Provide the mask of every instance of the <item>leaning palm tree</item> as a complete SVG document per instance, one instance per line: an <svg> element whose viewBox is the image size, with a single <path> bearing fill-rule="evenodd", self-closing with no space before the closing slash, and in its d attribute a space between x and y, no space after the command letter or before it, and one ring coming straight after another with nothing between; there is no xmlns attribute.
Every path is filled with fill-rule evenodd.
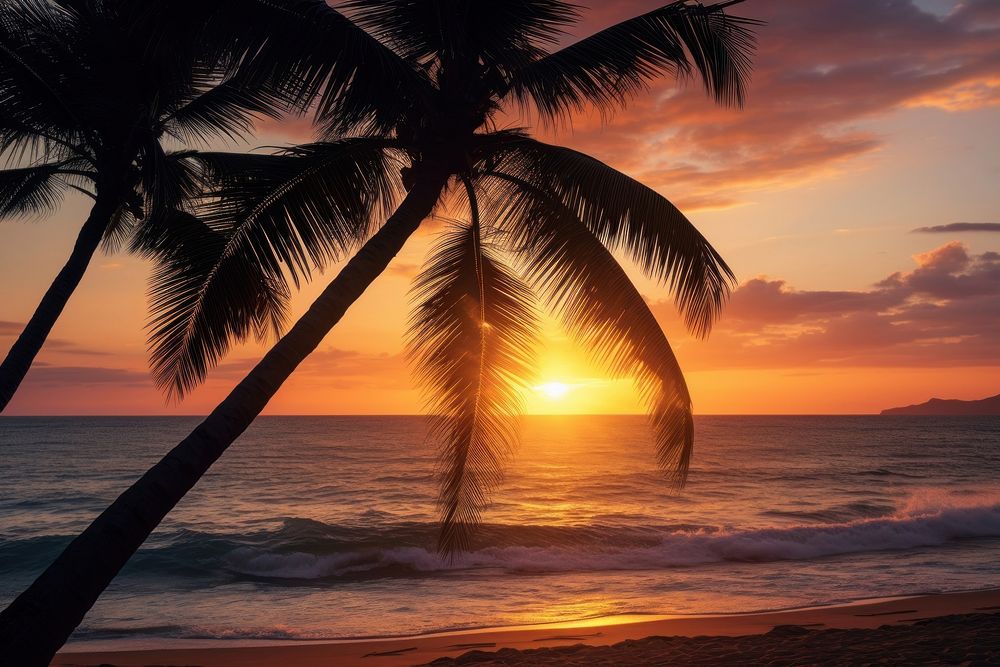
<svg viewBox="0 0 1000 667"><path fill-rule="evenodd" d="M71 253L0 366L0 412L9 403L101 244L111 251L129 240L140 243L132 234L138 227L154 227L168 223L161 213L180 207L199 187L195 174L187 168L183 153L168 150L167 143L236 136L250 130L254 116L278 111L267 87L245 88L221 77L208 56L197 49L157 48L157 27L136 2L129 0L6 0L0 7L0 156L5 163L0 171L0 218L40 215L55 207L67 191L83 192L93 203Z"/></svg>
<svg viewBox="0 0 1000 667"><path fill-rule="evenodd" d="M316 64L346 49L336 41L309 56L285 93L316 109L325 140L278 155L201 155L197 159L216 185L198 212L206 227L226 226L226 241L196 262L182 253L163 252L154 276L151 348L155 376L160 385L179 396L198 383L235 340L222 306L249 297L237 288L250 265L263 267L275 281L286 271L300 272L362 246L308 310L206 419L97 518L0 617L0 649L27 665L44 664L151 531L262 410L284 381L316 347L446 196L463 204L466 215L442 236L415 286L417 305L411 321L410 354L427 389L443 456L441 551L448 554L463 547L497 483L515 436L513 425L522 386L531 372L539 296L615 374L634 377L649 406L657 460L678 484L684 480L694 438L690 396L670 346L648 307L613 255L622 252L669 289L692 332L706 335L732 287L732 274L718 254L676 207L656 192L591 157L532 139L525 131L495 131L505 112L518 111L555 123L591 106L611 113L660 75L700 76L710 94L721 103L739 105L744 99L754 41L751 21L724 14L731 1L707 6L680 0L558 49L552 48L579 13L563 0L514 0L497 4L467 0L354 0L341 13L319 0L260 1L282 12L269 31L291 30L301 41L325 34L378 46L373 54L384 76L374 87L355 77L332 86ZM216 17L255 1L171 2L179 13L208 5ZM252 50L244 50L241 64L264 69L274 68Z"/></svg>

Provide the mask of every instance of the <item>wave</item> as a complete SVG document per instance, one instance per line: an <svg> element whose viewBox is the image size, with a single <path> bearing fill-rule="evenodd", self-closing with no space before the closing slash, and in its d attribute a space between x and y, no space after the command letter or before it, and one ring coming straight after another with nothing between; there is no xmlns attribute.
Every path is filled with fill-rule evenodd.
<svg viewBox="0 0 1000 667"><path fill-rule="evenodd" d="M580 571L653 570L728 562L753 563L815 559L847 554L933 547L960 540L1000 537L1000 496L977 495L964 499L948 494L929 492L912 496L890 515L838 522L801 523L789 526L739 530L684 524L626 528L607 525L573 526L530 526L495 524L482 527L472 548L448 560L433 551L438 526L431 523L400 523L377 527L342 527L305 519L286 519L279 529L243 535L209 535L188 530L157 536L153 546L142 549L122 574L144 576L218 577L267 581L287 585L311 585L393 577L449 576L474 571L497 571L541 574ZM0 560L26 567L66 542L62 537L0 543Z"/></svg>
<svg viewBox="0 0 1000 667"><path fill-rule="evenodd" d="M352 551L325 555L310 553L277 553L246 547L237 549L227 556L228 565L234 572L261 578L310 580L346 578L361 574L434 573L490 569L529 573L546 573L576 571L648 570L726 562L771 562L789 560L806 560L853 553L898 550L935 546L962 539L1000 537L1000 503L928 511L829 525L812 525L739 531L708 531L678 532L662 535L655 544L622 546L618 536L606 535L600 544L591 544L586 548L556 544L529 546L490 546L459 554L450 562L425 548L414 546Z"/></svg>

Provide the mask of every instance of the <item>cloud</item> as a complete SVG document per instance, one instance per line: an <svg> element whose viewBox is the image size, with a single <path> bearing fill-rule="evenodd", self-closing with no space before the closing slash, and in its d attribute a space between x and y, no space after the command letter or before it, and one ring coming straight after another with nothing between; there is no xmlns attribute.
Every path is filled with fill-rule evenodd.
<svg viewBox="0 0 1000 667"><path fill-rule="evenodd" d="M744 110L721 109L712 104L697 85L691 84L678 92L673 81L659 82L615 118L610 131L596 114L575 119L574 132L554 139L592 153L657 188L685 209L733 206L749 200L754 192L789 187L843 171L847 164L882 147L885 138L858 126L861 122L903 109L926 106L953 113L1000 104L1000 25L994 0L966 1L943 13L929 13L907 0L812 0L805 2L758 0L730 10L768 21L760 30L760 43L749 100ZM586 24L578 31L580 36L662 4L654 0L631 0L584 13Z"/></svg>
<svg viewBox="0 0 1000 667"><path fill-rule="evenodd" d="M408 386L408 369L402 354L370 353L330 347L314 351L295 371L295 384L302 390L322 394L342 390L384 390L387 380L394 386ZM45 410L51 409L51 403L45 398L60 390L72 392L91 388L102 393L123 390L133 396L142 396L141 403L154 406L154 411L166 403L163 395L156 391L149 372L144 369L97 366L63 365L39 361L33 365L18 394L22 407L36 405ZM211 397L203 409L210 409L216 399L212 397L220 390L226 391L245 377L258 362L259 358L244 357L227 360L211 371L206 384L214 386L205 395ZM179 404L182 410L189 410L200 403L189 399ZM79 396L79 401L86 403L92 396ZM114 394L118 406L121 402L121 394Z"/></svg>
<svg viewBox="0 0 1000 667"><path fill-rule="evenodd" d="M25 381L25 388L37 386L47 387L72 385L81 386L101 385L132 386L140 385L145 386L151 385L150 375L145 372L108 367L60 366L37 362L32 367Z"/></svg>
<svg viewBox="0 0 1000 667"><path fill-rule="evenodd" d="M915 269L892 274L865 291L813 291L793 289L784 280L761 277L745 282L734 293L730 304L709 340L700 342L684 338L674 340L687 370L740 368L791 368L811 366L864 366L897 367L988 366L1000 364L996 353L1000 345L1000 252L972 255L957 240L915 256ZM679 329L672 303L662 301L651 304L655 313L671 332Z"/></svg>
<svg viewBox="0 0 1000 667"><path fill-rule="evenodd" d="M972 223L961 222L927 227L922 227L912 230L915 233L948 233L971 232L1000 232L1000 223Z"/></svg>
<svg viewBox="0 0 1000 667"><path fill-rule="evenodd" d="M83 355L96 356L107 356L111 354L110 352L81 346L77 344L67 340L56 338L47 338L43 346L43 350L66 352ZM26 325L25 323L9 321L0 321L0 338L14 338L20 335Z"/></svg>
<svg viewBox="0 0 1000 667"><path fill-rule="evenodd" d="M392 262L386 270L386 274L410 280L417 276L421 269L421 265L416 263L396 260Z"/></svg>

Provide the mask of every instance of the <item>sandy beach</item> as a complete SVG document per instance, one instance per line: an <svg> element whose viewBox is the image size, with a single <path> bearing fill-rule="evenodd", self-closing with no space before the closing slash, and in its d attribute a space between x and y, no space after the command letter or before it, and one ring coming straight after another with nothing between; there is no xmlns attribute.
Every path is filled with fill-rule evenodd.
<svg viewBox="0 0 1000 667"><path fill-rule="evenodd" d="M1000 590L991 590L865 601L844 605L743 614L683 616L618 616L547 625L484 629L410 637L317 643L284 643L265 646L236 646L109 652L64 652L57 655L52 667L176 665L211 667L327 667L331 665L363 665L374 667L427 664L444 665L519 665L662 664L673 661L685 664L717 664L738 660L744 664L868 664L872 662L942 664L1000 664Z"/></svg>

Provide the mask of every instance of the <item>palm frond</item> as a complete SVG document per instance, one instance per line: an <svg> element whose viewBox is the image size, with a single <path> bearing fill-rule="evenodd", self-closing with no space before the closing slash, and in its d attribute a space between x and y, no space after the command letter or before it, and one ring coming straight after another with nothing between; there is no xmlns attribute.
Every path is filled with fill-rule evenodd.
<svg viewBox="0 0 1000 667"><path fill-rule="evenodd" d="M9 105L0 104L0 165L7 167L30 164L40 161L56 161L69 154L80 152L78 147L71 145L62 138L48 132L41 127L24 122L17 113L9 113Z"/></svg>
<svg viewBox="0 0 1000 667"><path fill-rule="evenodd" d="M389 142L376 138L352 138L339 141L298 145L277 154L196 153L205 170L205 179L219 185L209 192L209 200L201 209L201 216L212 226L233 226L233 243L246 241L254 249L271 247L274 258L284 263L295 281L309 276L311 266L324 266L367 237L372 228L389 210L399 187L390 165ZM277 272L277 265L264 257L258 257Z"/></svg>
<svg viewBox="0 0 1000 667"><path fill-rule="evenodd" d="M530 101L543 117L564 120L573 110L582 110L592 103L605 114L621 107L652 81L663 76L690 77L696 70L707 90L717 101L729 105L743 105L757 42L753 29L760 21L727 15L723 10L734 2L723 2L707 5L686 0L680 0L614 25L529 64L514 74L510 84L512 95L524 105Z"/></svg>
<svg viewBox="0 0 1000 667"><path fill-rule="evenodd" d="M68 72L62 70L68 55L67 42L78 26L57 6L42 0L11 0L0 4L0 126L0 133L41 131L64 138L81 131L72 100L65 87Z"/></svg>
<svg viewBox="0 0 1000 667"><path fill-rule="evenodd" d="M65 33L73 27L56 7L39 0L10 0L0 5L0 103L4 116L14 122L7 128L21 126L50 130L64 138L68 136L80 136L85 133L73 105L61 85L66 79L66 72L61 71L61 66L67 60L65 50L61 48Z"/></svg>
<svg viewBox="0 0 1000 667"><path fill-rule="evenodd" d="M446 555L467 547L473 529L494 488L501 482L507 457L517 441L515 420L522 410L523 388L534 374L535 345L538 335L538 321L531 292L502 264L495 251L483 242L477 214L473 213L473 222L444 233L415 284L414 292L419 301L410 320L408 352L427 397L428 407L433 416L432 437L441 445L443 462L440 498L443 523L438 547Z"/></svg>
<svg viewBox="0 0 1000 667"><path fill-rule="evenodd" d="M128 244L135 234L137 230L141 227L140 220L136 215L136 211L131 209L128 205L122 205L112 214L104 232L101 243L101 250L110 255L117 252Z"/></svg>
<svg viewBox="0 0 1000 667"><path fill-rule="evenodd" d="M139 182L133 191L124 193L120 205L110 221L102 241L102 249L109 254L127 246L130 251L144 254L149 250L147 235L158 236L162 226L171 224L170 220L177 219L178 213L200 198L208 185L195 151L166 152L159 141L149 140L141 148L141 157L137 176Z"/></svg>
<svg viewBox="0 0 1000 667"><path fill-rule="evenodd" d="M52 211L57 205L67 185L60 176L61 164L44 164L39 166L0 170L0 218L37 215Z"/></svg>
<svg viewBox="0 0 1000 667"><path fill-rule="evenodd" d="M181 139L206 143L221 136L234 140L241 139L254 129L254 121L265 117L279 119L285 103L269 85L248 86L229 79L197 94L165 117L163 121L170 132Z"/></svg>
<svg viewBox="0 0 1000 667"><path fill-rule="evenodd" d="M517 177L497 174L485 180L489 214L497 219L506 248L515 255L523 266L528 283L543 295L550 306L580 343L616 376L633 378L649 409L658 463L678 486L685 482L694 440L691 400L681 369L665 335L645 301L611 253L579 219L576 213L550 194Z"/></svg>
<svg viewBox="0 0 1000 667"><path fill-rule="evenodd" d="M151 141L142 146L141 167L138 174L146 210L141 212L145 218L154 218L159 214L191 206L212 186L207 179L204 166L200 160L200 153L193 151L165 151L163 145L157 141Z"/></svg>
<svg viewBox="0 0 1000 667"><path fill-rule="evenodd" d="M485 157L482 161L492 163L498 171L515 176L552 195L572 211L600 241L612 250L623 250L648 275L667 284L688 327L695 335L706 336L725 303L735 281L734 275L720 255L676 206L657 192L594 158L567 148L545 144L525 137L514 137L493 157Z"/></svg>
<svg viewBox="0 0 1000 667"><path fill-rule="evenodd" d="M178 398L198 384L234 341L242 340L249 329L235 329L227 320L233 307L226 304L229 292L241 299L242 282L261 283L258 273L276 286L290 277L296 285L316 266L325 266L366 237L392 200L398 188L391 175L381 140L355 139L337 143L304 145L279 155L250 155L200 152L195 158L203 164L206 178L218 184L199 211L201 221L224 238L221 244L212 245L212 259L200 261L198 278L174 279L173 272L153 282L149 344L154 378L158 386Z"/></svg>
<svg viewBox="0 0 1000 667"><path fill-rule="evenodd" d="M541 47L554 45L563 32L564 27L578 19L577 6L562 0L505 0L501 2L485 2L477 0L352 0L344 5L345 11L363 27L407 58L423 63L435 57L447 60L464 59L504 70L526 64L544 53Z"/></svg>
<svg viewBox="0 0 1000 667"><path fill-rule="evenodd" d="M383 130L392 127L417 104L430 88L426 76L323 0L173 0L157 4L152 11L153 19L161 26L162 48L169 49L172 40L193 41L207 54L210 62L221 62L241 87L252 90L260 86L270 86L289 103L303 110L313 108L337 136L363 126ZM199 26L198 30L190 30L193 22Z"/></svg>
<svg viewBox="0 0 1000 667"><path fill-rule="evenodd" d="M160 217L157 225L144 226L143 245L136 251L155 261L148 292L152 317L150 321L154 379L161 387L170 382L172 397L177 398L200 381L234 341L245 341L252 335L262 340L269 334L278 336L284 329L289 293L286 285L269 274L260 266L237 255L225 255L229 238L189 213L174 211ZM184 335L170 335L177 326L184 327ZM216 275L228 277L226 282L210 280ZM193 310L191 304L197 302L198 308Z"/></svg>

